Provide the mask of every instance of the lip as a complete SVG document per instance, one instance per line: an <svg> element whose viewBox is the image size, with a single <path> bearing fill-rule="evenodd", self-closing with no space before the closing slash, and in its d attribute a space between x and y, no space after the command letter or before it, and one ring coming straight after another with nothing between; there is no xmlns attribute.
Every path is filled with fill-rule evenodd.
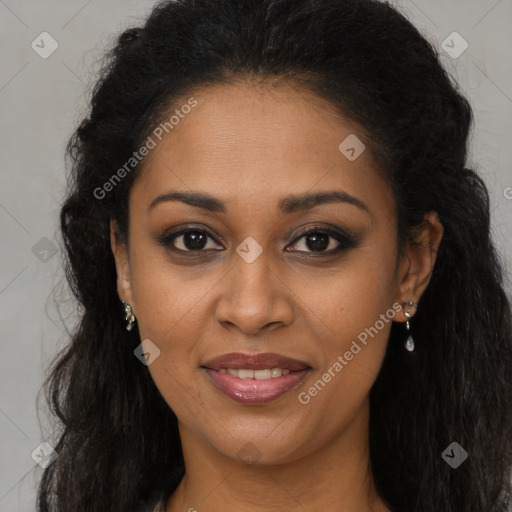
<svg viewBox="0 0 512 512"><path fill-rule="evenodd" d="M277 399L298 386L309 372L310 368L292 372L286 375L265 380L248 379L244 379L225 373L220 373L219 371L203 367L202 370L206 373L209 380L215 387L229 397L237 402L247 404L257 404L266 403Z"/></svg>
<svg viewBox="0 0 512 512"><path fill-rule="evenodd" d="M291 371L298 371L310 368L309 364L305 362L275 353L267 353L251 354L238 352L221 355L206 362L200 366L217 371L222 368L229 369L251 369L255 370L271 368L278 368L287 369Z"/></svg>
<svg viewBox="0 0 512 512"><path fill-rule="evenodd" d="M212 385L236 402L247 404L261 404L276 400L299 385L312 368L305 362L278 354L272 353L248 354L239 352L221 355L204 363L201 367ZM251 369L256 370L272 368L278 368L291 370L288 374L266 380L244 379L218 371L222 369Z"/></svg>

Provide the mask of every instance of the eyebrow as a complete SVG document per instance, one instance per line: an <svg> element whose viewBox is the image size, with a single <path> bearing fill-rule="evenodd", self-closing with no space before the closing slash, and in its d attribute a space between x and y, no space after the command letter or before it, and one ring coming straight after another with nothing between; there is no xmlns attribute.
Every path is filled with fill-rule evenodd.
<svg viewBox="0 0 512 512"><path fill-rule="evenodd" d="M371 212L367 204L360 200L343 191L336 190L334 191L324 191L312 193L306 193L298 195L289 195L281 199L278 204L278 208L282 213L289 214L299 211L303 211L308 210L320 205L336 203L346 203L357 207L371 216ZM170 192L157 196L151 203L148 210L150 210L160 203L178 201L210 212L227 213L227 208L224 202L206 193L200 192L192 192L170 191Z"/></svg>

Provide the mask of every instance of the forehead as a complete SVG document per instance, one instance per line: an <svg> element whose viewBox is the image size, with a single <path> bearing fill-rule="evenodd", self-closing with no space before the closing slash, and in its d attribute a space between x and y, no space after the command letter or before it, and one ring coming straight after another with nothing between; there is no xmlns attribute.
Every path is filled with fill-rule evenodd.
<svg viewBox="0 0 512 512"><path fill-rule="evenodd" d="M197 90L178 101L164 118L163 123L173 116L173 123L159 125L168 128L150 134L156 145L144 159L141 172L134 185L133 194L149 203L158 195L169 189L206 191L222 199L226 204L257 208L263 204L268 209L270 201L275 204L283 196L317 190L340 189L354 196L364 197L373 209L389 208L392 200L388 186L378 170L370 152L364 148L365 136L357 126L339 115L327 101L311 92L294 84L264 85L237 84L233 85L218 85ZM190 97L197 103L191 108L182 108ZM355 147L357 157L353 159L354 152L345 153Z"/></svg>

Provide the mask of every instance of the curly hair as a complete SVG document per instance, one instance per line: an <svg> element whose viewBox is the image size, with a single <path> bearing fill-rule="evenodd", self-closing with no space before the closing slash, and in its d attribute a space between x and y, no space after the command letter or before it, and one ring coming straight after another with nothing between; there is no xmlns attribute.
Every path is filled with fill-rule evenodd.
<svg viewBox="0 0 512 512"><path fill-rule="evenodd" d="M130 332L124 328L109 233L110 219L116 220L122 237L128 234L128 194L140 164L99 200L95 192L127 161L180 97L188 97L197 87L234 82L242 77L293 80L329 101L335 110L361 127L371 143L370 149L392 188L397 208L398 241L400 252L413 237L426 212L436 211L445 230L433 272L411 327L417 350L406 354L402 347L407 332L396 322L392 326L383 364L370 393L370 463L378 493L394 512L503 512L509 510L512 449L512 311L504 287L504 268L491 237L488 188L476 172L466 167L468 134L474 117L470 105L441 64L436 49L407 18L388 3L375 0L182 0L157 3L142 27L126 29L110 49L100 77L93 90L90 110L67 144L68 189L59 219L66 252L66 274L72 290L82 307L80 321L68 344L49 369L44 387L51 410L62 427L54 444L59 457L44 471L38 487L38 511L148 511L175 491L185 471L176 417L156 387L147 368L132 353L141 340L137 328ZM455 471L442 459L441 454L455 440L470 454L467 460Z"/></svg>

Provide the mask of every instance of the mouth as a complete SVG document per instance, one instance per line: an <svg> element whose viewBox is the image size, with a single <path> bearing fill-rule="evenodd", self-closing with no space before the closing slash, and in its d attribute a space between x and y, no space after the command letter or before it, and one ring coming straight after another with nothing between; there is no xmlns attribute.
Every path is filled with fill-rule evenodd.
<svg viewBox="0 0 512 512"><path fill-rule="evenodd" d="M250 404L266 403L277 399L298 386L312 368L305 362L276 354L270 353L256 354L230 353L218 357L203 364L201 368L206 374L211 384L220 391L236 402Z"/></svg>

